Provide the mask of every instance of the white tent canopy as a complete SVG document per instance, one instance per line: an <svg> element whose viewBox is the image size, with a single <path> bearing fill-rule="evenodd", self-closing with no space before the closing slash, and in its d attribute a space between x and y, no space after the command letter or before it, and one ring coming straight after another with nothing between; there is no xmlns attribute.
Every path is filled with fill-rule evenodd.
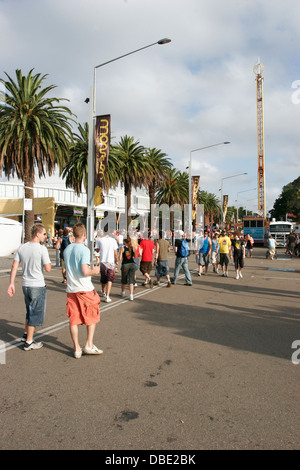
<svg viewBox="0 0 300 470"><path fill-rule="evenodd" d="M22 241L22 224L14 220L7 218L0 217L0 256L8 256L15 252L17 248L21 245Z"/></svg>

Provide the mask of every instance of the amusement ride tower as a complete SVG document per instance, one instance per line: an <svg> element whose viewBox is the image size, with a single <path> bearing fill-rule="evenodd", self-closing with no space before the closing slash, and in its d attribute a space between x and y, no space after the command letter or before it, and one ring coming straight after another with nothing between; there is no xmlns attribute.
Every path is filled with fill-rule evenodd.
<svg viewBox="0 0 300 470"><path fill-rule="evenodd" d="M258 214L266 219L265 185L265 172L264 149L264 124L263 101L263 78L264 66L258 58L258 63L254 66L253 70L256 75L256 89L257 111L257 131L258 153Z"/></svg>

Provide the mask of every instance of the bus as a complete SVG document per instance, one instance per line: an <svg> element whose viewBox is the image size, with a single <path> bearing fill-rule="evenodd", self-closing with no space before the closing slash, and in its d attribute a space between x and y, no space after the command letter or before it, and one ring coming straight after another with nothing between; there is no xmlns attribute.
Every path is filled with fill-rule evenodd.
<svg viewBox="0 0 300 470"><path fill-rule="evenodd" d="M291 222L287 221L277 221L273 220L269 222L269 225L267 234L267 238L268 238L270 234L276 241L276 246L279 247L285 247L287 242L287 238L290 233L291 232L292 232L295 224Z"/></svg>
<svg viewBox="0 0 300 470"><path fill-rule="evenodd" d="M265 243L266 238L267 222L263 217L255 216L244 216L243 219L243 232L245 237L248 233L253 239L255 244L260 244L264 245Z"/></svg>

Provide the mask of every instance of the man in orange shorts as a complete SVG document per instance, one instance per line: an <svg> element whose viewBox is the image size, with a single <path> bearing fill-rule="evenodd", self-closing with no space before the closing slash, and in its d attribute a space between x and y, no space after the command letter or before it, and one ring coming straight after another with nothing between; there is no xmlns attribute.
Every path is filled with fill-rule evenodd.
<svg viewBox="0 0 300 470"><path fill-rule="evenodd" d="M99 266L90 266L90 251L84 244L86 237L86 231L85 227L82 223L78 223L73 228L73 233L75 238L75 242L68 245L64 252L64 257L67 275L67 314L70 320L70 331L72 340L74 344L74 354L75 358L80 358L83 352L86 354L102 354L103 352L94 345L93 341L96 325L100 320L100 311L99 313L100 298L95 290L91 280L91 276L99 274L100 270ZM81 349L78 336L78 325L85 324L87 328L87 338L85 348Z"/></svg>

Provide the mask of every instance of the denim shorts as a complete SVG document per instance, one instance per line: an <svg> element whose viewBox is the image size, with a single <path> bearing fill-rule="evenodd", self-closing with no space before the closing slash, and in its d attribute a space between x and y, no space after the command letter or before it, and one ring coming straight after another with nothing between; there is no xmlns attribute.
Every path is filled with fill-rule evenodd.
<svg viewBox="0 0 300 470"><path fill-rule="evenodd" d="M158 261L157 263L156 270L156 274L155 272L156 277L161 277L169 275L169 270L168 261L164 260L160 261Z"/></svg>
<svg viewBox="0 0 300 470"><path fill-rule="evenodd" d="M23 291L26 309L26 318L28 326L36 326L34 327L42 326L44 322L46 307L46 286L42 287L28 287L22 286Z"/></svg>

